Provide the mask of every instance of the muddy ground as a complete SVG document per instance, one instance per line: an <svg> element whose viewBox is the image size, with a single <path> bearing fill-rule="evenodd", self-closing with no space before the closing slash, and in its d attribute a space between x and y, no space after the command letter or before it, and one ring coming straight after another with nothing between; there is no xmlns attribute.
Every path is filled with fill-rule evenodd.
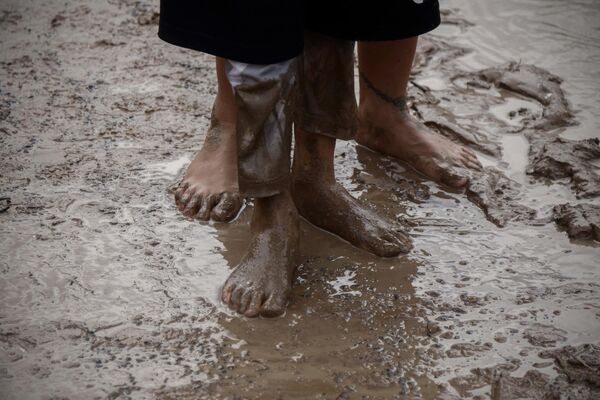
<svg viewBox="0 0 600 400"><path fill-rule="evenodd" d="M451 191L424 180L405 166L347 142L339 145L336 154L338 177L353 194L410 228L416 247L410 256L380 260L304 223L300 272L286 316L273 320L239 318L218 303L218 289L247 246L251 203L233 224L199 224L177 214L170 191L202 140L214 94L214 69L211 57L167 45L156 39L157 2L129 0L71 1L4 0L0 4L0 308L0 397L8 399L391 399L396 398L591 399L600 397L600 275L598 101L600 51L594 37L600 9L595 1L544 3L543 21L535 11L541 0L480 5L459 0L447 0L443 26L422 41L410 90L412 112L433 129L475 149L487 168L463 191Z"/></svg>

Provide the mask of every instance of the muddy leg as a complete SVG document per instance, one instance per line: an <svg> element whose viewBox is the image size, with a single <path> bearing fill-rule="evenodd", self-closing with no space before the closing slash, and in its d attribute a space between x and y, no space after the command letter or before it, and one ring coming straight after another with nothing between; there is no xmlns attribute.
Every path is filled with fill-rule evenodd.
<svg viewBox="0 0 600 400"><path fill-rule="evenodd" d="M248 317L262 316L273 317L282 314L285 310L294 277L296 266L296 252L298 244L298 220L296 211L288 191L274 196L256 199L251 227L253 237L248 251L242 260L228 278L222 290L222 301L232 309Z"/></svg>
<svg viewBox="0 0 600 400"><path fill-rule="evenodd" d="M176 203L179 209L184 215L202 220L228 221L235 217L242 205L242 198L239 194L238 185L236 136L236 110L233 92L225 74L224 59L216 58L217 71L218 91L214 102L210 126L201 150L197 153L188 168L184 177L175 193Z"/></svg>
<svg viewBox="0 0 600 400"><path fill-rule="evenodd" d="M251 225L252 240L247 253L228 278L222 289L222 300L233 310L250 317L259 315L270 317L279 315L284 312L296 268L295 254L297 249L298 227L297 213L290 196L290 159L292 118L288 116L293 107L296 67L296 61L292 60L270 65L255 65L226 60L226 72L235 94L238 179L241 194L255 199L254 213Z"/></svg>
<svg viewBox="0 0 600 400"><path fill-rule="evenodd" d="M310 222L341 237L357 247L363 248L380 256L389 257L411 250L411 242L408 236L354 198L334 179L334 151L336 139L318 134L307 133L296 127L295 134L295 153L293 166L292 191L294 200L300 214Z"/></svg>
<svg viewBox="0 0 600 400"><path fill-rule="evenodd" d="M461 168L481 169L481 165L472 151L430 131L426 126L412 118L408 112L406 101L407 86L417 44L417 37L407 39L382 42L360 42L358 48L360 83L359 129L356 139L358 143L371 149L397 158L409 164L418 171L436 181L454 187L464 186L468 182L465 174L460 172Z"/></svg>

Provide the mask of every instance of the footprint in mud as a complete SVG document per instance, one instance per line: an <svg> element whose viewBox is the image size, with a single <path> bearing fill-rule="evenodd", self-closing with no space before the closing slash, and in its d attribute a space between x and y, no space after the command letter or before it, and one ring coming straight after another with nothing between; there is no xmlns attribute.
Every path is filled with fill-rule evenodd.
<svg viewBox="0 0 600 400"><path fill-rule="evenodd" d="M512 128L512 131L516 132L523 131L530 121L537 120L541 118L543 114L543 106L536 101L514 97L503 96L503 102L499 104L490 107L490 111L496 118Z"/></svg>
<svg viewBox="0 0 600 400"><path fill-rule="evenodd" d="M541 120L534 117L522 120L527 128L542 129L548 130L571 125L573 116L561 86L562 80L557 76L543 69L533 65L511 62L502 66L485 69L471 75L474 81L478 80L493 85L497 88L507 90L538 102L543 106Z"/></svg>

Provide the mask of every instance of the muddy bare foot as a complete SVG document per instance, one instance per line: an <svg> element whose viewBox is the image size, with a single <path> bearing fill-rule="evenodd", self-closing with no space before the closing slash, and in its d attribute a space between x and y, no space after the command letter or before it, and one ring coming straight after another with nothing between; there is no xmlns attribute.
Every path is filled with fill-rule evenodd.
<svg viewBox="0 0 600 400"><path fill-rule="evenodd" d="M305 179L296 175L294 179L292 191L295 204L300 214L313 224L346 240L356 246L362 248L382 257L393 257L411 250L412 246L411 241L407 235L354 198L337 182L327 182L317 179Z"/></svg>
<svg viewBox="0 0 600 400"><path fill-rule="evenodd" d="M222 301L227 304L229 308L248 317L255 317L259 315L266 317L274 317L282 314L285 310L294 277L295 270L297 266L295 258L298 244L298 222L297 213L289 194L285 193L267 198L257 199L252 224L253 238L247 253L225 282L221 293Z"/></svg>
<svg viewBox="0 0 600 400"><path fill-rule="evenodd" d="M408 112L405 97L393 98L387 95L374 86L361 73L361 84L364 88L361 92L361 101L359 115L360 124L356 142L377 152L392 156L408 164L414 169L435 181L453 187L464 187L468 180L464 168L477 170L481 169L481 165L473 151L431 131L423 124L413 119Z"/></svg>
<svg viewBox="0 0 600 400"><path fill-rule="evenodd" d="M392 257L409 251L412 247L411 241L408 236L384 218L378 215L350 195L335 179L333 158L335 146L335 139L321 135L305 132L296 126L295 133L295 151L292 175L292 195L298 212L311 223L344 239L356 246L367 250L379 256L386 257Z"/></svg>
<svg viewBox="0 0 600 400"><path fill-rule="evenodd" d="M211 219L222 222L231 220L236 216L242 206L243 200L238 191L235 127L234 123L219 122L214 115L202 149L196 154L178 188L175 193L175 198L177 206L184 215L204 221Z"/></svg>

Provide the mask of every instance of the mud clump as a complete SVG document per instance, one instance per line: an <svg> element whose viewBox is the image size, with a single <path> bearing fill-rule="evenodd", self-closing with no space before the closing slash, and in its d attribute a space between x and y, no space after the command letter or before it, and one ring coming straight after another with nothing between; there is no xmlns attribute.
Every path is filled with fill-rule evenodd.
<svg viewBox="0 0 600 400"><path fill-rule="evenodd" d="M566 332L554 327L547 325L536 324L524 332L524 337L528 340L531 345L539 347L550 347L554 346L559 342L564 342L566 339L565 335L567 334Z"/></svg>
<svg viewBox="0 0 600 400"><path fill-rule="evenodd" d="M519 221L530 220L535 217L536 211L517 202L520 196L520 185L507 177L501 172L492 167L488 167L471 179L469 183L466 191L469 198L483 210L490 221L500 227L504 227L510 221Z"/></svg>
<svg viewBox="0 0 600 400"><path fill-rule="evenodd" d="M447 357L453 358L464 357L470 357L478 353L487 351L491 349L491 346L473 344L469 343L460 343L456 344L453 344L450 349L446 353Z"/></svg>
<svg viewBox="0 0 600 400"><path fill-rule="evenodd" d="M534 369L528 370L523 377L514 377L510 374L517 369L520 364L516 363L499 364L493 367L472 369L470 375L453 378L450 382L462 395L467 394L466 387L479 388L489 385L491 386L491 399L496 400L531 399L556 400L562 399L583 400L597 399L600 394L600 347L592 344L586 344L575 347L569 346L554 350L547 350L540 353L540 358L553 358L558 375L553 379L548 375Z"/></svg>
<svg viewBox="0 0 600 400"><path fill-rule="evenodd" d="M544 351L539 355L543 358L553 358L560 369L566 376L570 383L585 383L590 385L600 392L600 346L592 344L584 344L576 347L572 346L566 346L556 350Z"/></svg>
<svg viewBox="0 0 600 400"><path fill-rule="evenodd" d="M570 178L572 186L580 198L598 197L600 193L600 176L594 171L595 167L593 163L600 160L600 139L595 138L573 141L558 137L550 141L546 141L528 134L528 138L532 143L530 154L530 164L527 173L542 178L559 179Z"/></svg>
<svg viewBox="0 0 600 400"><path fill-rule="evenodd" d="M500 66L483 70L478 73L479 78L498 87L521 95L536 100L544 106L542 121L537 121L533 118L525 121L527 125L539 129L550 129L569 125L573 116L569 108L564 92L561 87L562 79L541 68L531 65L511 62Z"/></svg>
<svg viewBox="0 0 600 400"><path fill-rule="evenodd" d="M565 228L569 237L573 239L592 239L600 242L600 206L591 204L581 204L577 205L565 204L554 206L553 213L553 220L560 226Z"/></svg>
<svg viewBox="0 0 600 400"><path fill-rule="evenodd" d="M505 400L519 398L544 399L553 400L563 399L582 400L595 399L600 396L600 347L592 344L584 344L576 347L568 346L555 350L548 350L539 354L541 358L553 358L559 375L552 381L547 375L535 370L530 370L521 379L503 374L496 378L492 384L492 400Z"/></svg>
<svg viewBox="0 0 600 400"><path fill-rule="evenodd" d="M599 392L593 388L581 385L572 385L561 375L552 382L547 375L535 370L530 370L521 378L503 375L499 377L492 383L491 394L491 399L496 400L531 399L550 400L560 400L564 399L575 400L588 400L595 399Z"/></svg>

